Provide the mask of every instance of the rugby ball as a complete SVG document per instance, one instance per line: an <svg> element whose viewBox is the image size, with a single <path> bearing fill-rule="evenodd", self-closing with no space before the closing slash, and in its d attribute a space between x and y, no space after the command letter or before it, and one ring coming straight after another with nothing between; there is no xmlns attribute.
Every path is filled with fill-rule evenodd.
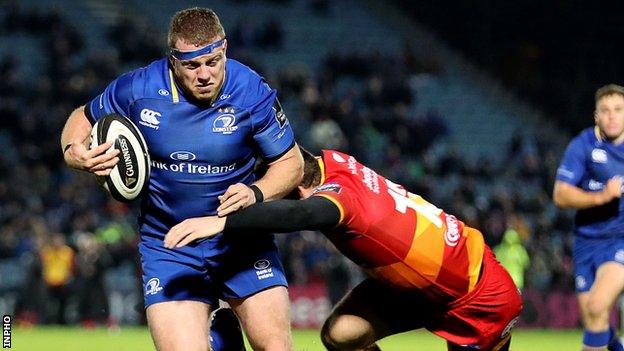
<svg viewBox="0 0 624 351"><path fill-rule="evenodd" d="M98 181L117 201L129 202L137 198L148 186L151 164L146 142L135 124L127 118L117 114L110 114L98 120L92 129L90 147L93 148L108 141L113 141L113 145L110 150L116 149L120 150L118 163L114 167L109 176L97 176Z"/></svg>

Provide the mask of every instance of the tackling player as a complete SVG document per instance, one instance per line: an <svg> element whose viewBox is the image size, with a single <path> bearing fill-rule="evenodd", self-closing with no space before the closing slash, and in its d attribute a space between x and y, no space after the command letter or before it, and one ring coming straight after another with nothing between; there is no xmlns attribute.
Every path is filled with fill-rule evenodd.
<svg viewBox="0 0 624 351"><path fill-rule="evenodd" d="M212 215L226 215L257 202L279 198L291 191L301 179L303 161L292 130L273 89L255 72L241 63L226 57L228 43L220 20L211 9L191 8L176 13L172 19L168 33L169 55L146 66L118 77L98 96L72 113L66 123L61 139L65 160L70 167L106 176L118 160L117 152L106 152L112 143L106 143L91 150L87 149L92 124L107 114L118 113L131 119L139 128L147 142L152 162L149 189L143 199L139 218L141 239L139 247L142 262L145 304L148 323L158 351L183 350L207 351L208 347L208 316L219 298L227 301L239 317L252 346L264 350L287 350L291 348L287 283L272 235L257 235L252 240L240 241L223 235L175 250L165 250L162 240L171 227L187 218ZM253 168L258 156L269 162L268 172L260 179L255 179ZM257 262L270 262L273 275L258 276L254 267Z"/></svg>
<svg viewBox="0 0 624 351"><path fill-rule="evenodd" d="M616 334L614 326L609 326L609 312L617 298L624 288L624 218L623 205L620 200L622 191L622 178L624 171L624 87L612 84L597 89L595 96L595 110L594 114L595 126L584 130L569 143L557 172L553 195L554 203L559 207L576 209L574 261L575 265L575 284L584 328L583 343L583 350L609 350L624 351L623 347Z"/></svg>
<svg viewBox="0 0 624 351"><path fill-rule="evenodd" d="M248 229L258 228L270 231L322 230L340 251L368 272L371 276L352 290L334 309L322 328L322 341L329 350L378 350L375 341L390 335L423 327L447 340L449 350L508 350L511 340L511 330L517 321L522 307L521 297L511 278L486 245L480 232L464 225L461 221L359 163L351 156L335 151L324 151L319 159L304 151L304 177L297 191L303 200L280 200L251 206L227 217L203 217L188 219L173 227L165 237L165 247L176 249L224 231L226 236L238 238L242 241L251 240Z"/></svg>

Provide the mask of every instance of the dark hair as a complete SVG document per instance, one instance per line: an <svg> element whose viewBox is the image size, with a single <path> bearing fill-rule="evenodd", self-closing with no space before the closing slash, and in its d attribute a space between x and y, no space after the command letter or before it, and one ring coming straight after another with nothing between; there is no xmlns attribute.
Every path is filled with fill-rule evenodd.
<svg viewBox="0 0 624 351"><path fill-rule="evenodd" d="M302 187L307 188L312 187L310 186L320 185L321 179L321 170L317 158L311 153L307 150L302 147L300 147L304 162L304 171L303 178L300 184Z"/></svg>
<svg viewBox="0 0 624 351"><path fill-rule="evenodd" d="M623 97L624 97L624 87L614 84L610 84L602 87L597 90L595 94L595 103L598 104L599 100L606 96L615 95L619 95Z"/></svg>
<svg viewBox="0 0 624 351"><path fill-rule="evenodd" d="M169 47L174 48L177 40L180 39L186 43L198 46L204 46L219 38L225 38L225 32L216 13L212 10L208 8L203 8L195 7L193 8L185 9L177 12L172 18L170 23L168 37L168 43Z"/></svg>

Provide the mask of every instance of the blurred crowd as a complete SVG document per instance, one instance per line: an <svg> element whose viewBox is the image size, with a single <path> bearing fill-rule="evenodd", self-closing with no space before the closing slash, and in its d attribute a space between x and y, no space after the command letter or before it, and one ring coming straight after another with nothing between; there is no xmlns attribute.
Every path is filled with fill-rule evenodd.
<svg viewBox="0 0 624 351"><path fill-rule="evenodd" d="M587 111L593 106L593 95L596 89L608 82L621 81L624 76L624 67L614 58L624 55L624 47L612 43L624 34L620 23L620 14L624 6L618 1L603 2L581 1L550 1L534 7L531 1L516 1L512 3L480 1L459 1L450 6L442 6L436 1L409 1L393 0L394 4L400 7L402 12L429 26L448 44L459 49L474 62L495 76L516 94L528 99L548 113L549 119L558 121L562 129L573 133L587 126Z"/></svg>
<svg viewBox="0 0 624 351"><path fill-rule="evenodd" d="M126 16L107 32L111 50L92 52L86 49L84 33L69 23L59 8L29 9L12 2L2 8L0 34L6 38L17 37L15 45L19 47L21 38L40 39L37 54L46 59L33 77L23 74L30 58L17 56L9 50L0 51L0 161L0 294L14 293L15 313L20 323L55 323L80 322L86 325L113 323L106 291L119 288L121 282L110 278L112 272L130 272L137 278L126 285L142 297L137 253L136 206L118 203L106 196L92 176L66 169L58 141L61 129L71 110L97 95L108 82L126 69L144 65L164 53L165 38L157 36L138 20ZM418 98L408 81L416 76L444 74L439 64L416 57L407 44L401 52L357 52L328 55L321 67L285 67L267 77L271 85L278 90L282 101L294 111L289 116L301 143L314 152L324 148L336 148L352 154L364 163L482 231L489 245L498 247L507 231L516 233L516 243L528 251L531 263L525 263L525 287L542 291L572 290L571 237L571 213L556 211L549 199L559 156L547 135L532 135L520 130L510 142L501 163L495 163L485 155L477 162L469 162L462 158L461 150L446 149L442 152L433 152L433 145L459 131L449 125L442 114L434 109L420 115L414 113ZM341 256L318 232L302 232L288 236L277 236L290 284L327 282L330 299L335 302L362 274ZM237 50L253 47L260 50L280 50L282 41L263 40L264 35L282 38L286 35L279 27L279 22L269 19L259 31L249 29L256 24L243 20L232 31L229 56L238 59ZM323 15L324 1L311 1L311 6L321 6L316 15ZM265 69L241 55L261 74ZM67 312L68 303L72 305L73 314Z"/></svg>

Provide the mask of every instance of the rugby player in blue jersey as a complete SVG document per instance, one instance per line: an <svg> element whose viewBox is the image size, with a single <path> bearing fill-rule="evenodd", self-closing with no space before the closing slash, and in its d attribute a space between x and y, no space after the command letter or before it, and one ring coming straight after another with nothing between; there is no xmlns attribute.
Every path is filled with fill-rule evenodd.
<svg viewBox="0 0 624 351"><path fill-rule="evenodd" d="M613 326L609 326L609 312L617 298L624 289L624 204L621 199L624 170L624 87L612 84L599 88L595 95L595 126L584 130L569 143L557 172L553 195L554 202L559 207L576 209L574 261L575 267L575 284L584 327L583 350L588 351L601 350L624 351Z"/></svg>
<svg viewBox="0 0 624 351"><path fill-rule="evenodd" d="M107 143L88 151L88 140L93 123L107 114L118 113L131 119L139 128L147 142L152 162L149 189L142 200L139 222L141 238L139 246L142 263L145 306L149 326L158 351L183 350L208 350L208 315L221 299L226 300L237 314L254 350L287 350L291 348L289 321L289 302L283 269L272 236L267 234L242 241L220 236L173 251L163 248L163 238L170 228L188 218L215 215L223 216L257 202L279 198L291 191L301 181L303 161L292 130L273 89L255 72L241 63L226 57L227 41L219 19L211 9L190 8L173 15L168 35L169 55L144 67L122 75L109 84L102 94L73 112L66 123L61 139L65 160L70 167L106 176L118 160L117 152L105 152L111 145ZM270 165L261 180L254 177L254 165L259 156Z"/></svg>

